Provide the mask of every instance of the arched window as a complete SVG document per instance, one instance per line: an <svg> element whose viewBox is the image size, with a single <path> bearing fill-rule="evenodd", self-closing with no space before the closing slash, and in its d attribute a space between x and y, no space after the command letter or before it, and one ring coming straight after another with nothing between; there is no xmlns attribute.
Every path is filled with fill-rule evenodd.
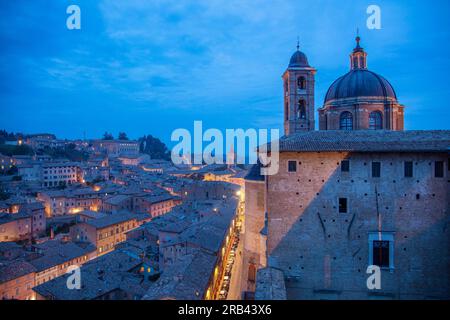
<svg viewBox="0 0 450 320"><path fill-rule="evenodd" d="M373 111L375 112L371 112L369 116L369 129L374 130L380 130L383 128L382 121L382 116L381 112L377 111Z"/></svg>
<svg viewBox="0 0 450 320"><path fill-rule="evenodd" d="M306 119L306 109L305 100L301 99L300 99L298 103L297 115L297 119Z"/></svg>
<svg viewBox="0 0 450 320"><path fill-rule="evenodd" d="M288 82L287 79L284 83L285 94L286 93L288 93L288 89L289 85L288 87Z"/></svg>
<svg viewBox="0 0 450 320"><path fill-rule="evenodd" d="M353 56L353 69L358 69L358 60L357 56Z"/></svg>
<svg viewBox="0 0 450 320"><path fill-rule="evenodd" d="M305 77L301 76L300 76L297 81L298 88L302 90L306 89L306 81Z"/></svg>
<svg viewBox="0 0 450 320"><path fill-rule="evenodd" d="M340 130L353 130L353 117L351 113L347 111L340 114Z"/></svg>
<svg viewBox="0 0 450 320"><path fill-rule="evenodd" d="M359 64L360 68L366 68L365 63L365 61L364 56L361 55L359 59Z"/></svg>

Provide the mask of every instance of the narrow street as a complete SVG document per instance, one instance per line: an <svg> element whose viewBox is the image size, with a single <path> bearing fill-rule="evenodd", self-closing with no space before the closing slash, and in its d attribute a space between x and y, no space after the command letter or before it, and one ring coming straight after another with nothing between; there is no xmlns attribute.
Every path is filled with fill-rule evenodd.
<svg viewBox="0 0 450 320"><path fill-rule="evenodd" d="M240 277L242 266L242 252L243 244L241 231L243 222L243 214L244 204L242 200L240 203L240 208L236 225L234 228L230 243L230 247L226 251L226 256L224 259L224 269L222 278L220 280L220 288L217 297L218 300L237 300L241 299L240 294Z"/></svg>
<svg viewBox="0 0 450 320"><path fill-rule="evenodd" d="M226 300L241 300L241 274L243 258L242 253L243 255L243 236L241 233L236 252L236 257L231 272L230 286Z"/></svg>

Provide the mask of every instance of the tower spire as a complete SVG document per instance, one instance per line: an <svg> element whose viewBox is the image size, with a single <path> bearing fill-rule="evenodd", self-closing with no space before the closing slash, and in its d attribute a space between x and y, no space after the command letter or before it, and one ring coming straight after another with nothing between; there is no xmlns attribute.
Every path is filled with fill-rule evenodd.
<svg viewBox="0 0 450 320"><path fill-rule="evenodd" d="M298 52L299 50L299 46L300 48L299 42L299 38L297 35L297 46L296 47Z"/></svg>
<svg viewBox="0 0 450 320"><path fill-rule="evenodd" d="M360 41L361 39L359 33L359 28L357 28L356 43L357 43L356 48L358 49L362 48L360 46Z"/></svg>

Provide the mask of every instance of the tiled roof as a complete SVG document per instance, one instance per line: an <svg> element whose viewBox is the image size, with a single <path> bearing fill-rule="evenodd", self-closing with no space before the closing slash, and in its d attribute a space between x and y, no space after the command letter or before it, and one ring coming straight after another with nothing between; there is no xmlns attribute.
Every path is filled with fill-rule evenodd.
<svg viewBox="0 0 450 320"><path fill-rule="evenodd" d="M175 197L168 193L163 193L165 194L153 195L148 195L141 197L150 203L154 204L158 203L163 202L174 199L174 198Z"/></svg>
<svg viewBox="0 0 450 320"><path fill-rule="evenodd" d="M446 152L450 151L450 130L422 131L394 131L376 130L378 131L366 130L345 131L337 130L322 130L294 134L280 139L279 148L280 152L331 152L335 151L348 152Z"/></svg>
<svg viewBox="0 0 450 320"><path fill-rule="evenodd" d="M79 216L83 216L87 218L93 219L97 219L105 217L109 214L101 212L86 210L85 210L78 213Z"/></svg>
<svg viewBox="0 0 450 320"><path fill-rule="evenodd" d="M179 241L181 242L192 243L211 252L217 253L220 249L226 235L227 229L218 228L207 223L199 226L194 226L181 235Z"/></svg>
<svg viewBox="0 0 450 320"><path fill-rule="evenodd" d="M201 250L199 250L192 255L185 256L174 264L168 267L160 278L149 289L143 299L144 300L172 299L183 300L201 300L205 294L208 284L216 263L217 255L212 255Z"/></svg>
<svg viewBox="0 0 450 320"><path fill-rule="evenodd" d="M125 201L129 200L130 198L130 196L128 195L120 194L118 195L112 196L103 201L105 202L105 203L113 205L118 205Z"/></svg>
<svg viewBox="0 0 450 320"><path fill-rule="evenodd" d="M36 271L35 267L29 263L23 260L16 260L9 262L0 262L0 283L4 283L9 281L23 276Z"/></svg>
<svg viewBox="0 0 450 320"><path fill-rule="evenodd" d="M58 300L87 300L94 299L107 293L118 289L135 290L135 281L129 282L129 277L138 277L128 272L141 264L141 260L135 258L120 250L116 250L93 260L85 264L81 268L81 289L77 290L68 290L66 285L67 279L70 275L66 274L33 288L34 291L47 298ZM141 287L138 292L131 292L138 294L143 294Z"/></svg>
<svg viewBox="0 0 450 320"><path fill-rule="evenodd" d="M17 249L22 249L22 246L17 244L18 243L12 242L0 242L0 253L4 252L8 250Z"/></svg>
<svg viewBox="0 0 450 320"><path fill-rule="evenodd" d="M4 224L13 221L25 219L28 219L32 216L26 212L20 212L16 214L2 213L0 213L0 224Z"/></svg>
<svg viewBox="0 0 450 320"><path fill-rule="evenodd" d="M80 163L74 162L55 162L53 163L43 163L42 166L43 168L60 167L75 167L80 165Z"/></svg>
<svg viewBox="0 0 450 320"><path fill-rule="evenodd" d="M32 260L28 262L35 267L37 271L42 271L50 268L70 261L76 258L81 257L96 250L95 246L90 245L85 248L83 248L74 243L70 242L65 243L58 241L47 241L47 242L34 246L38 251L42 252L42 256Z"/></svg>
<svg viewBox="0 0 450 320"><path fill-rule="evenodd" d="M102 218L90 220L86 222L85 223L94 227L98 229L104 228L109 226L121 223L127 221L140 218L138 215L130 213L125 213L124 212L120 213L112 214Z"/></svg>

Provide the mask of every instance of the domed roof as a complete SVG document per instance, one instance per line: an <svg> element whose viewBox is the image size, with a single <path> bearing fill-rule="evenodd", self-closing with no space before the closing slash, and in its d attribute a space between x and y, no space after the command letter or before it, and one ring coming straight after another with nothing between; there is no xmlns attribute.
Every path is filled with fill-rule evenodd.
<svg viewBox="0 0 450 320"><path fill-rule="evenodd" d="M325 103L332 100L361 97L377 97L397 99L395 92L391 84L383 77L373 72L366 69L354 69L336 80L329 88L325 98Z"/></svg>
<svg viewBox="0 0 450 320"><path fill-rule="evenodd" d="M309 67L309 64L306 55L302 52L297 49L297 50L292 56L290 60L288 68L296 68Z"/></svg>

